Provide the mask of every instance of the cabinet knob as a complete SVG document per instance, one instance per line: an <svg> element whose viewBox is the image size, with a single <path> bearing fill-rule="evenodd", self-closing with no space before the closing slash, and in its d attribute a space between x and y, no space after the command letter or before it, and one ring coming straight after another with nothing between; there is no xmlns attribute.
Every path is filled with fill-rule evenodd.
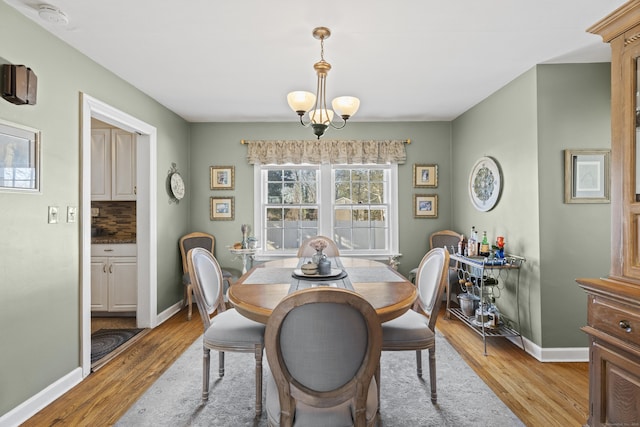
<svg viewBox="0 0 640 427"><path fill-rule="evenodd" d="M619 322L619 326L627 332L631 332L632 329L630 323L626 320L622 320Z"/></svg>

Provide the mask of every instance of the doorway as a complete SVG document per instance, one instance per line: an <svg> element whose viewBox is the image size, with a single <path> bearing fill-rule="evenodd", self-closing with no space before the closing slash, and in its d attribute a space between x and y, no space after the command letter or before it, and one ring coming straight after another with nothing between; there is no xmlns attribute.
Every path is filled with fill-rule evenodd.
<svg viewBox="0 0 640 427"><path fill-rule="evenodd" d="M129 115L86 94L81 94L82 117L81 152L82 159L81 224L81 333L81 361L83 378L91 373L91 150L91 117L121 129L137 133L136 170L137 194L136 220L137 270L137 298L136 321L138 328L154 328L157 324L157 215L156 209L157 167L157 155L156 128Z"/></svg>
<svg viewBox="0 0 640 427"><path fill-rule="evenodd" d="M91 267L91 369L95 372L135 342L142 334L136 323L137 290L136 209L137 196L135 182L137 135L91 117L91 236L92 240Z"/></svg>

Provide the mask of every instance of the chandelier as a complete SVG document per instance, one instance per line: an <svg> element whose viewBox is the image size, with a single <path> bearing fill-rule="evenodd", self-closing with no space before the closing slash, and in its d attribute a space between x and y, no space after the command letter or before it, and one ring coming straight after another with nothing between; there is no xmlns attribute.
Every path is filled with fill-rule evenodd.
<svg viewBox="0 0 640 427"><path fill-rule="evenodd" d="M346 121L357 112L360 103L360 99L350 96L341 96L333 99L332 104L333 110L327 109L326 102L326 81L327 75L332 66L324 60L324 40L330 37L331 33L329 29L325 27L318 27L313 30L314 38L319 39L321 44L321 60L313 65L317 75L317 86L315 95L309 92L303 91L298 91L290 92L287 96L287 101L292 110L298 114L301 124L306 127L310 125L318 139L323 135L326 129L330 126L336 129L341 129L346 125ZM342 122L334 123L333 119L334 115L334 111L342 118ZM303 117L307 113L309 121L305 124Z"/></svg>

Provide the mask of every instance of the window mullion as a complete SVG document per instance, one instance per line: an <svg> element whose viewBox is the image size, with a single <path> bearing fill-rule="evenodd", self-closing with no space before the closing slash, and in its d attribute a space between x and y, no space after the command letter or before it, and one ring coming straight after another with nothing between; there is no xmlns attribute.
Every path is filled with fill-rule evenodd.
<svg viewBox="0 0 640 427"><path fill-rule="evenodd" d="M260 164L255 164L254 169L254 237L256 237L258 242L265 242L266 232L266 221L264 209L266 202L267 195L266 182L266 171L264 171Z"/></svg>
<svg viewBox="0 0 640 427"><path fill-rule="evenodd" d="M394 254L399 253L399 233L397 232L399 229L398 193L398 169L396 164L392 164L388 171L389 176L387 182L387 189L388 199L387 203L388 209L388 213L390 220L388 225L389 241L389 250Z"/></svg>
<svg viewBox="0 0 640 427"><path fill-rule="evenodd" d="M319 215L319 230L318 234L323 235L331 238L333 234L333 197L334 179L331 164L323 164L320 166L319 189L320 197L318 201Z"/></svg>

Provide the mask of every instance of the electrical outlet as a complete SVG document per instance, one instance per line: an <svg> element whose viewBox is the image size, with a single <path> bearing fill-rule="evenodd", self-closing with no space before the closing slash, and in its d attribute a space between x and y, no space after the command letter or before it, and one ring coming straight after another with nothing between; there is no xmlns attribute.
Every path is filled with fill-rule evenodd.
<svg viewBox="0 0 640 427"><path fill-rule="evenodd" d="M74 223L76 222L76 218L77 208L73 206L67 206L67 223Z"/></svg>
<svg viewBox="0 0 640 427"><path fill-rule="evenodd" d="M99 208L91 208L91 217L98 217L99 215Z"/></svg>
<svg viewBox="0 0 640 427"><path fill-rule="evenodd" d="M58 207L56 206L49 206L48 209L48 223L51 224L57 224L58 222Z"/></svg>

